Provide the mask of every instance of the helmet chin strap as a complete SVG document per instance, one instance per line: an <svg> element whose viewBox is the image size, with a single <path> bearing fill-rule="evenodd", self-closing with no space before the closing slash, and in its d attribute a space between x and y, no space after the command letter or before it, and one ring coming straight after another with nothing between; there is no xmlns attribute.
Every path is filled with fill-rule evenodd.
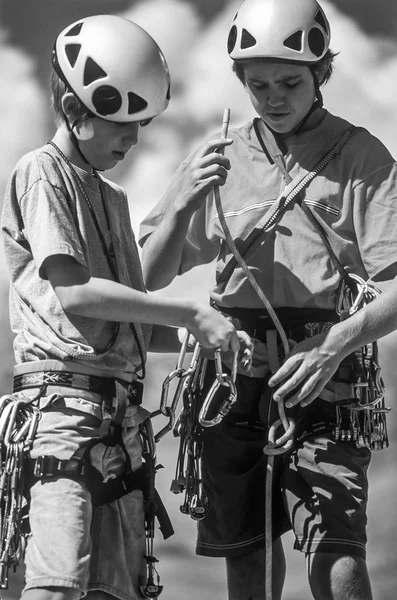
<svg viewBox="0 0 397 600"><path fill-rule="evenodd" d="M80 147L78 139L73 130L77 126L83 122L96 117L89 110L81 115L70 125L65 115L65 120L67 127L69 131L69 135L70 139L82 160L93 168L94 171L103 171L103 169L98 169L87 160Z"/></svg>

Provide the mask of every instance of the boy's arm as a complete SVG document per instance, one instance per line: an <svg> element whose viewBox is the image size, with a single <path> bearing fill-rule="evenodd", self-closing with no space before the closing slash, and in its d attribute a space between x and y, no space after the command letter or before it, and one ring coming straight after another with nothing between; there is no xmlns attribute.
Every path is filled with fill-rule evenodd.
<svg viewBox="0 0 397 600"><path fill-rule="evenodd" d="M163 288L171 283L179 271L184 244L190 222L193 215L203 204L210 191L216 186L224 185L230 165L229 160L217 151L232 143L231 139L219 139L208 141L182 163L173 178L161 202L163 209L162 218L157 226L144 241L142 256L142 265L147 288L152 291Z"/></svg>
<svg viewBox="0 0 397 600"><path fill-rule="evenodd" d="M181 348L181 343L178 334L178 329L179 328L161 325L153 325L152 333L148 350L155 353L157 352L164 353L168 352L173 353L179 353Z"/></svg>
<svg viewBox="0 0 397 600"><path fill-rule="evenodd" d="M110 280L91 277L87 269L70 256L58 254L50 257L44 261L42 269L50 282L65 312L85 317L117 322L133 322L184 327L189 331L202 346L209 348L220 348L224 351L230 350L238 351L240 346L236 330L220 313L209 306L192 300L180 298L163 298L159 296L147 294Z"/></svg>
<svg viewBox="0 0 397 600"><path fill-rule="evenodd" d="M154 325L149 346L149 352L166 352L179 353L181 349L182 343L186 333L186 329L182 328L177 328L159 325ZM248 373L252 365L254 345L249 335L243 331L237 331L237 335L239 339L240 349L238 356L238 363L242 370ZM210 349L200 348L200 356L207 358L214 358L214 348ZM227 365L232 363L233 357L232 352L222 354L223 358ZM191 335L186 352L192 352L195 345L195 340Z"/></svg>

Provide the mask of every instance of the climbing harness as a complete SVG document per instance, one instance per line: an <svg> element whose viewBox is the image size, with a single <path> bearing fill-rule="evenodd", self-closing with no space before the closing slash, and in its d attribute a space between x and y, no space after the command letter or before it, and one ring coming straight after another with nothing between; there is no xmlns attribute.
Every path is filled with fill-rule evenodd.
<svg viewBox="0 0 397 600"><path fill-rule="evenodd" d="M14 571L23 557L26 541L27 530L25 526L26 518L26 504L24 504L24 481L25 459L31 448L40 417L40 411L30 403L29 399L6 394L0 398L0 442L1 468L0 477L0 589L8 589L8 571L12 566Z"/></svg>
<svg viewBox="0 0 397 600"><path fill-rule="evenodd" d="M208 500L202 484L201 465L203 428L215 426L227 415L236 399L237 395L235 383L237 371L237 352L233 356L231 375L223 372L220 349L215 351L216 378L207 394L204 394L204 383L208 359L200 355L200 345L196 342L188 370L183 367L188 345L189 333L186 333L178 359L176 367L164 380L162 388L162 395L159 409L153 412L151 416L155 417L161 414L169 419L169 423L154 436L157 442L172 429L174 436L180 438L179 450L174 478L171 483L171 491L176 494L185 492L184 499L180 507L182 513L188 515L195 521L204 519L208 512ZM229 388L230 392L228 397L218 407L213 408L216 403L216 393L221 386ZM172 401L168 403L169 388L172 380L178 378L178 383ZM178 404L181 399L183 406L177 418L176 413Z"/></svg>
<svg viewBox="0 0 397 600"><path fill-rule="evenodd" d="M120 380L66 371L35 371L16 374L14 378L14 395L2 397L0 404L0 447L2 458L1 480L2 499L0 508L2 552L0 558L1 585L6 588L8 584L7 570L11 564L15 566L23 556L25 545L25 537L29 532L28 508L30 500L30 487L38 480L50 480L63 477L84 481L91 495L93 507L97 507L119 499L134 490L141 490L143 494L146 543L146 576L141 585L141 592L144 597L156 599L162 590L155 565L157 561L153 553L155 522L156 517L165 540L174 533L166 510L155 488L155 475L157 471L155 445L150 419L146 418L140 425L138 433L141 438L143 465L133 472L130 459L123 438L122 422L129 406L139 406L142 400L143 384L138 381L127 382ZM52 455L43 455L33 459L29 452L33 442L41 412L33 403L50 390L52 386L81 389L94 393L107 400L101 402L104 416L99 437L92 439L88 445L81 448L69 459L60 459ZM95 468L90 454L100 444L104 451L117 451L121 457L120 472L105 480L104 473ZM32 398L24 398L23 393L27 390L34 392L37 388L40 392Z"/></svg>
<svg viewBox="0 0 397 600"><path fill-rule="evenodd" d="M23 557L26 544L26 539L30 532L28 514L30 495L30 486L37 480L48 480L64 477L84 481L91 494L93 506L100 506L118 499L135 489L143 491L146 544L146 576L141 584L141 593L146 598L156 598L163 591L155 564L158 562L154 555L155 518L157 518L164 540L169 538L174 532L167 512L155 487L155 474L161 466L156 464L156 444L150 418L146 418L139 426L139 435L141 440L143 465L137 470L132 471L127 451L122 440L122 430L121 425L110 424L107 435L93 440L90 446L81 450L68 460L63 460L51 455L45 455L32 459L30 453L41 415L41 410L32 404L38 397L28 398L20 394L7 395L0 398L0 446L1 460L0 483L0 588L8 589L8 572L10 567L16 568ZM120 444L127 458L125 471L122 475L104 482L100 473L89 462L89 451L94 445L104 442L110 445Z"/></svg>

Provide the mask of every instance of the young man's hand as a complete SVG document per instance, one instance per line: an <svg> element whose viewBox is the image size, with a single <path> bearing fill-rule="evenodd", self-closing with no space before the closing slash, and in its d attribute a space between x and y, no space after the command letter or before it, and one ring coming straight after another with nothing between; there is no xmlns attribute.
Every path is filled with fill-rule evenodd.
<svg viewBox="0 0 397 600"><path fill-rule="evenodd" d="M167 191L167 195L174 200L174 205L177 210L188 208L192 213L200 208L210 191L216 186L222 186L225 184L230 166L230 160L222 154L222 149L234 142L229 138L223 139L219 138L208 142L202 145L193 153L186 158L181 164L173 178L171 183Z"/></svg>
<svg viewBox="0 0 397 600"><path fill-rule="evenodd" d="M304 407L312 403L320 394L334 373L345 356L342 339L337 340L328 332L305 340L295 346L283 364L269 381L269 386L276 389L273 396L275 402L285 398L286 407L289 408L298 404Z"/></svg>

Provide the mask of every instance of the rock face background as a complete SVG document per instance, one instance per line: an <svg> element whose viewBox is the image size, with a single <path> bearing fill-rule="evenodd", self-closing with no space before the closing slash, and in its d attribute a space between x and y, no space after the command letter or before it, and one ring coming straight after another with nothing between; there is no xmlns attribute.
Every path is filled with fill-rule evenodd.
<svg viewBox="0 0 397 600"><path fill-rule="evenodd" d="M34 0L0 0L0 148L0 205L11 169L21 155L49 139L54 131L47 90L50 71L50 55L55 34L72 21L91 14L108 13L125 15L147 29L159 43L169 63L173 84L173 96L170 108L149 127L141 131L140 142L123 163L106 175L127 188L133 226L137 233L141 220L160 196L181 160L208 134L219 129L224 107L231 107L233 126L253 118L253 111L243 89L232 74L225 46L229 24L240 2L230 0L56 0ZM332 2L323 0L332 28L332 49L338 52L335 74L324 90L325 104L331 111L369 129L396 155L397 143L396 83L397 79L397 6L394 0L336 0ZM226 600L224 561L194 557L195 523L178 511L183 496L174 496L168 490L174 471L178 441L170 434L159 443L158 458L165 468L158 473L158 485L173 521L177 534L165 542L158 531L155 553L160 560L159 569L164 587L163 600L198 600L206 596L219 600ZM397 583L395 550L396 506L397 409L389 417L390 450L375 454L370 472L369 535L368 559L376 599L394 600ZM1 249L0 254L0 316L1 338L0 395L10 392L12 364L12 336L9 330L7 308L8 278ZM306 580L303 556L292 550L292 536L286 535L288 569L284 600L307 600L310 595ZM146 404L152 411L158 407L161 382L175 365L176 357L151 355L146 386ZM180 278L162 293L169 295L193 295L206 301L212 271L208 266ZM396 335L392 334L380 342L383 372L388 388L388 406L396 405ZM3 594L4 600L10 600L19 596L22 572L12 575L10 589Z"/></svg>

